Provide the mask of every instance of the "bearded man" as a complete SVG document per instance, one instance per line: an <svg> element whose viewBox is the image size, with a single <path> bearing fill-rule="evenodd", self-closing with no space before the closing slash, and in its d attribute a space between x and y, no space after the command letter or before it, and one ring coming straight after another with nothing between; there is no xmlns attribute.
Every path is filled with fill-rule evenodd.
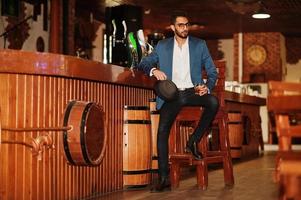
<svg viewBox="0 0 301 200"><path fill-rule="evenodd" d="M148 56L142 59L138 66L138 68L143 70L147 75L154 76L159 80L164 80L169 79L175 83L179 91L178 97L170 101L165 101L157 97L156 104L160 114L157 142L159 173L159 183L152 188L151 192L161 192L170 189L168 158L168 139L172 125L177 115L183 106L201 106L204 110L197 127L187 143L186 147L186 151L192 153L195 159L200 160L204 158L197 148L197 144L203 136L207 127L210 125L216 114L219 106L217 98L210 93L214 87L217 79L217 71L204 40L188 35L190 26L187 14L181 11L175 11L171 17L171 24L170 26L174 33L174 37L169 38L159 41L153 52ZM205 82L202 77L202 70L206 70L207 79ZM198 89L196 92L194 88L197 85Z"/></svg>

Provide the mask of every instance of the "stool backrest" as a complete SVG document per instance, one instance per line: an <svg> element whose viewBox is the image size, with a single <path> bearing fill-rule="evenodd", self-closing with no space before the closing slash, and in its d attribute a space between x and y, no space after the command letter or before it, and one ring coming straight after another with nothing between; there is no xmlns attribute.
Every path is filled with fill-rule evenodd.
<svg viewBox="0 0 301 200"><path fill-rule="evenodd" d="M221 107L223 109L225 106L224 98L225 84L225 70L226 72L225 65L225 61L214 61L214 63L216 67L218 74L218 75L215 87L213 91L213 94L217 96L215 97L218 97L220 105L220 109ZM205 80L207 76L205 70L204 73L202 75Z"/></svg>
<svg viewBox="0 0 301 200"><path fill-rule="evenodd" d="M284 82L276 81L270 81L268 84L269 93L267 101L267 105L268 111L275 113L285 113L296 112L301 111L301 83Z"/></svg>
<svg viewBox="0 0 301 200"><path fill-rule="evenodd" d="M278 136L279 142L279 150L284 151L291 150L291 137L301 137L301 83L294 83L275 81L270 81L268 84L269 94L267 100L267 108L269 112L270 116L274 118L276 123L276 131Z"/></svg>

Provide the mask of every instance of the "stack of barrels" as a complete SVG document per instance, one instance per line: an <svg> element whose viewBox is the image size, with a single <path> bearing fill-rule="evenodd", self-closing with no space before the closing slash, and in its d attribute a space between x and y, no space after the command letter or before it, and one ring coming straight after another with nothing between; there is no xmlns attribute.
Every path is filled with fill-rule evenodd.
<svg viewBox="0 0 301 200"><path fill-rule="evenodd" d="M159 114L156 110L156 105L154 100L150 98L150 106L124 106L124 120L123 131L124 135L123 140L123 185L126 187L141 187L146 186L150 184L152 179L152 175L157 172L158 167L157 158L157 131L159 118Z"/></svg>

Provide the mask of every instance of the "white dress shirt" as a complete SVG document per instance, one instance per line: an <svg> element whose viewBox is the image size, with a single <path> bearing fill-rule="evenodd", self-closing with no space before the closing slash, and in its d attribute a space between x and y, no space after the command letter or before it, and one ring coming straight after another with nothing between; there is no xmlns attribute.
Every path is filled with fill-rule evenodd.
<svg viewBox="0 0 301 200"><path fill-rule="evenodd" d="M189 88L193 87L193 84L191 80L190 69L189 49L189 47L188 42L189 38L187 38L184 44L180 47L177 42L175 38L174 39L173 59L172 66L172 80L176 85L179 88Z"/></svg>

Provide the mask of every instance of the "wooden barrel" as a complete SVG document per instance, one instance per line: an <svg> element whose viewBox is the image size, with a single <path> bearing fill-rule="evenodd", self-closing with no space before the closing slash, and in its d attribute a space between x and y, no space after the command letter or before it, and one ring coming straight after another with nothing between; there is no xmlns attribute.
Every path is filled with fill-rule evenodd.
<svg viewBox="0 0 301 200"><path fill-rule="evenodd" d="M156 108L156 101L153 97L152 99L149 99L150 106L150 110L151 128L151 138L152 152L151 156L152 160L151 167L151 172L154 173L158 173L158 163L157 144L157 137L159 121L159 116L160 118L159 112Z"/></svg>
<svg viewBox="0 0 301 200"><path fill-rule="evenodd" d="M123 181L124 185L129 187L134 186L147 186L150 182L151 155L151 123L150 118L149 107L143 106L124 106L124 123L123 128L124 132L123 145Z"/></svg>
<svg viewBox="0 0 301 200"><path fill-rule="evenodd" d="M69 164L76 165L99 165L103 158L106 144L106 136L104 114L101 107L96 104L92 102L76 101L70 101L67 106L64 115L63 126L72 126L72 130L64 131L62 141L63 143L65 156Z"/></svg>
<svg viewBox="0 0 301 200"><path fill-rule="evenodd" d="M229 121L228 122L229 134L229 138L231 153L232 158L240 158L242 153L243 134L243 130L242 115L240 112L228 112L228 117Z"/></svg>

